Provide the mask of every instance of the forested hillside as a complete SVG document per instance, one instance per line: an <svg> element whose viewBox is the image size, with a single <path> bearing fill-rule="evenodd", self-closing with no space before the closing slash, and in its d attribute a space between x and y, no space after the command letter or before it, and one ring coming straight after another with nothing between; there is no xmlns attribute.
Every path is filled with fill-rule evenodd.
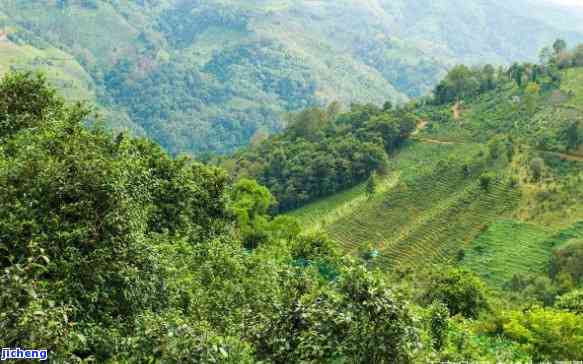
<svg viewBox="0 0 583 364"><path fill-rule="evenodd" d="M409 114L444 113L450 105L419 105L408 111L357 107L336 119L361 125L349 127L333 121L333 109L318 119L330 125L314 133L324 145L335 143L334 136L365 133L390 162L366 183L364 199L358 195L336 220L322 223L324 230L310 231L316 221L335 217L330 212L300 219L268 213L276 201L268 189L247 178L231 181L223 170L184 158L172 158L153 142L103 130L89 107L63 101L40 75L13 73L0 80L0 310L0 345L4 348L42 348L53 363L416 363L452 361L511 362L543 362L583 358L582 255L583 224L574 221L581 218L581 161L536 162L538 153L506 134L485 145L478 141L455 144L442 139L431 142L425 131L409 135ZM572 91L565 104L577 100L583 90L575 81L583 69L570 66L562 69L561 89ZM311 110L296 119L295 133L305 132L304 118L318 112ZM519 206L534 214L521 220L508 214ZM466 107L479 105L487 93L468 97ZM290 131L280 139L278 150L289 148ZM562 224L543 226L550 216L561 216ZM395 226L402 229L396 240L389 240ZM402 125L407 141L394 132ZM528 113L527 101L516 107ZM449 122L433 118L428 125ZM355 149L364 144L355 136ZM370 112L368 119L356 115Z"/></svg>
<svg viewBox="0 0 583 364"><path fill-rule="evenodd" d="M3 357L29 349L45 350L50 363L337 364L407 364L449 362L524 363L583 361L583 43L583 10L555 0L0 0L0 345Z"/></svg>
<svg viewBox="0 0 583 364"><path fill-rule="evenodd" d="M506 319L492 325L480 323L476 332L493 330L503 337L519 338L535 351L543 348L534 342L543 337L530 330L558 333L544 322L554 315L540 311L568 307L580 314L574 307L581 294L580 264L583 233L583 86L583 45L571 48L561 39L543 50L540 63L514 63L510 67L498 69L488 66L481 69L455 66L436 87L432 97L410 102L403 110L417 117L417 130L388 161L382 173L373 174L350 189L319 200L289 213L312 231L324 231L346 251L367 261L370 266L399 272L399 279L414 284L419 272L432 265L461 267L467 274L474 273L500 298L499 307L513 306L516 301L530 319L517 326ZM583 354L566 348L569 354L558 348L545 359L580 358ZM545 361L538 353L534 361ZM450 283L460 279L449 276Z"/></svg>
<svg viewBox="0 0 583 364"><path fill-rule="evenodd" d="M518 220L518 224L533 223L546 225L549 229L540 231L540 238L549 237L583 218L580 201L583 197L580 186L583 139L583 108L581 82L583 62L583 45L568 49L566 42L559 40L541 52L541 63L514 63L510 67L497 69L488 65L481 68L454 67L436 87L432 97L416 100L392 112L411 117L417 125L412 137L391 155L376 173L353 181L352 189L294 212L308 222L323 225L334 237L354 248L370 243L379 244L394 261L406 257L407 264L419 263L419 259L456 259L456 255L500 218ZM236 156L239 168L255 171L253 175L273 190L276 197L285 198L279 181L267 178L275 168L272 161L279 155L285 155L285 151L270 152L260 146ZM431 254L411 242L434 245L436 239L449 242L445 245L434 246ZM301 153L289 153L288 165L311 165L301 161ZM364 190L373 191L376 185L382 192L375 198L363 199ZM276 145L279 138L272 138L261 145ZM315 169L305 168L303 174L313 176ZM302 145L303 139L293 140L293 145ZM293 173L285 181L295 181ZM256 159L253 151L261 151Z"/></svg>
<svg viewBox="0 0 583 364"><path fill-rule="evenodd" d="M339 1L219 0L0 0L0 73L12 69L44 69L51 81L72 98L92 100L97 103L110 126L153 138L172 154L230 151L263 134L281 130L284 126L284 113L338 101L347 105L352 102L381 104L388 99L396 103L427 94L454 63L507 63L514 60L536 60L540 46L559 36L569 40L581 39L581 15L568 8L550 5L545 1L424 1L346 0Z"/></svg>
<svg viewBox="0 0 583 364"><path fill-rule="evenodd" d="M338 113L338 104L332 104L325 110L315 108L306 110L292 116L285 132L259 143L228 158L223 164L235 178L250 177L267 186L276 197L278 210L285 211L298 207L319 197L327 196L353 186L377 171L385 173L390 156L397 152L398 147L409 137L416 127L416 117L404 110L393 110L391 103L386 103L382 109L373 105L352 105L350 112Z"/></svg>

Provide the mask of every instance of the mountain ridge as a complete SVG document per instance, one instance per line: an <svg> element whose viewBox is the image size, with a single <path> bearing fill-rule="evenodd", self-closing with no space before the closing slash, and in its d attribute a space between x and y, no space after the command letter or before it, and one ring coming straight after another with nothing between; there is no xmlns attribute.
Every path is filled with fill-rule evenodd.
<svg viewBox="0 0 583 364"><path fill-rule="evenodd" d="M8 29L7 43L15 45L31 57L6 57L0 64L0 69L44 69L58 84L61 79L72 79L71 90L99 103L110 126L154 138L172 153L228 152L247 144L254 136L280 131L284 125L282 115L288 112L337 101L347 105L353 102L382 104L386 99L399 103L427 94L453 64L502 64L517 60L535 60L540 47L559 37L572 41L583 39L583 31L565 31L583 18L561 7L545 4L525 0L509 4L503 1L401 1L369 0L315 1L257 0L253 1L213 0L188 1L168 0L145 1L115 0L64 0L45 2L2 0L0 4L0 29ZM53 61L47 49L53 47L70 56L70 63ZM75 69L82 68L89 77L87 82ZM17 51L3 49L9 56ZM528 5L533 11L523 13Z"/></svg>

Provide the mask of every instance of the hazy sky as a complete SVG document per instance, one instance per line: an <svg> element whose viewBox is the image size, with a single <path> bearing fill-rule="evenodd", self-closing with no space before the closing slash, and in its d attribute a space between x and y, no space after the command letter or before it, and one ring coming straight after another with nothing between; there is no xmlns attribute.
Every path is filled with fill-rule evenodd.
<svg viewBox="0 0 583 364"><path fill-rule="evenodd" d="M583 0L543 0L544 2L558 4L570 6L575 6L583 8Z"/></svg>

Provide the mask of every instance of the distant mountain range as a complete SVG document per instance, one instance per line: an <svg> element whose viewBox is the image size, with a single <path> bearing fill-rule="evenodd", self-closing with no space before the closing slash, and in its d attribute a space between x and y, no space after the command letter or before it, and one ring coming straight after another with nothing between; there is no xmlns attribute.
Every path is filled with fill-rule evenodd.
<svg viewBox="0 0 583 364"><path fill-rule="evenodd" d="M108 123L116 128L126 128L155 139L172 153L225 152L246 144L254 137L282 129L282 113L335 101L380 103L388 99L399 103L427 93L453 64L507 63L513 60L536 60L540 48L560 37L572 43L583 41L583 12L574 7L541 0L415 0L238 0L58 0L54 1L0 0L0 74L10 69L42 69L68 96L98 102Z"/></svg>

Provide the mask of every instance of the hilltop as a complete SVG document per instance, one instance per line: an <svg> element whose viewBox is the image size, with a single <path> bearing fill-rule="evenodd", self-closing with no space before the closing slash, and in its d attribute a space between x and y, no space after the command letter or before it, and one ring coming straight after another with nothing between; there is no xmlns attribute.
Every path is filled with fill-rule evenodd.
<svg viewBox="0 0 583 364"><path fill-rule="evenodd" d="M455 264L474 270L499 289L517 275L546 273L552 252L564 243L583 236L583 187L583 66L583 46L567 53L561 40L554 44L555 56L550 55L545 64L514 64L508 68L496 70L489 65L479 70L457 65L436 87L433 98L422 98L392 110L389 103L382 109L366 106L357 106L318 127L314 117L307 137L297 134L306 114L299 114L286 132L239 153L223 163L236 176L249 176L269 187L280 203L279 210L299 219L302 225L316 231L324 231L341 244L346 252L358 256L375 252L380 268L419 269L429 264ZM356 159L363 154L347 140L375 143L376 137L367 130L381 130L384 137L397 134L383 120L399 120L402 140L386 149L386 160L377 164L376 173L367 172L370 177L357 176L340 188L325 190L343 177L370 164ZM344 141L337 150L326 147L335 137ZM402 127L408 119L417 124L416 131Z"/></svg>
<svg viewBox="0 0 583 364"><path fill-rule="evenodd" d="M427 94L453 64L507 63L513 60L536 60L539 47L560 36L569 41L581 39L583 31L579 26L583 17L567 8L551 6L541 1L415 1L317 1L261 0L247 1L205 0L189 1L167 0L128 1L108 0L62 0L39 3L25 0L1 0L0 5L0 27L7 35L0 40L0 73L12 69L41 69L68 95L98 103L110 126L151 137L173 154L233 151L256 137L283 129L283 113L337 101L380 104L388 99L398 103Z"/></svg>

